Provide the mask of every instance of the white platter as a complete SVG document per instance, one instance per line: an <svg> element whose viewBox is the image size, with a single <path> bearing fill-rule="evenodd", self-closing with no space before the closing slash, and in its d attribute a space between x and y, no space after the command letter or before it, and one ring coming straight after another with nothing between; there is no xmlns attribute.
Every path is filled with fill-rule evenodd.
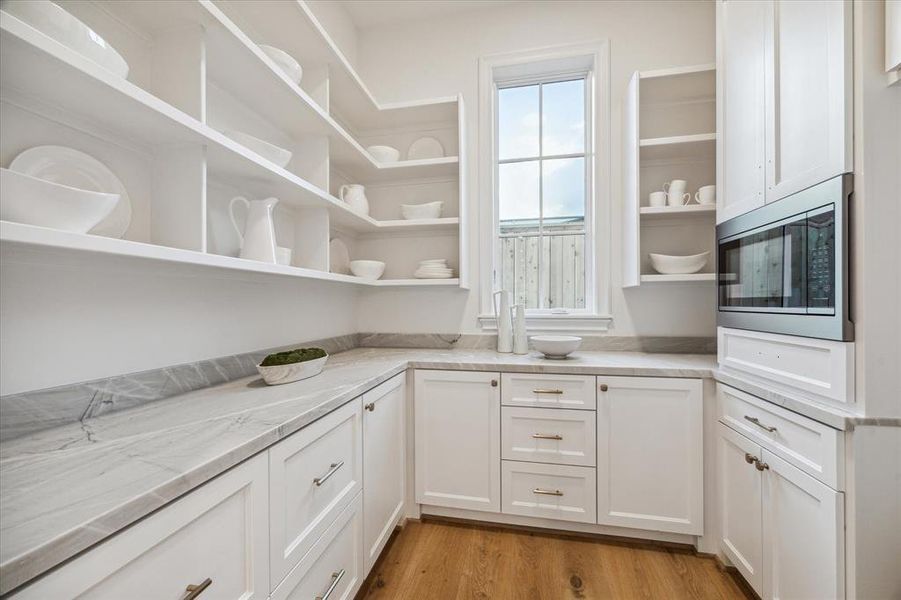
<svg viewBox="0 0 901 600"><path fill-rule="evenodd" d="M331 273L346 274L350 274L350 261L348 248L342 240L338 238L333 238L329 244L329 269Z"/></svg>
<svg viewBox="0 0 901 600"><path fill-rule="evenodd" d="M240 131L230 130L224 130L224 134L268 160L283 168L289 163L293 155L293 152L246 133Z"/></svg>
<svg viewBox="0 0 901 600"><path fill-rule="evenodd" d="M120 199L109 215L88 232L92 234L114 238L122 238L128 230L132 216L132 207L125 186L109 168L97 159L83 152L64 146L46 145L31 148L19 154L10 164L9 169L51 182L84 190L114 194L118 194Z"/></svg>
<svg viewBox="0 0 901 600"><path fill-rule="evenodd" d="M425 136L414 141L408 149L407 160L421 160L426 159L441 158L445 156L445 151L440 141L433 137Z"/></svg>

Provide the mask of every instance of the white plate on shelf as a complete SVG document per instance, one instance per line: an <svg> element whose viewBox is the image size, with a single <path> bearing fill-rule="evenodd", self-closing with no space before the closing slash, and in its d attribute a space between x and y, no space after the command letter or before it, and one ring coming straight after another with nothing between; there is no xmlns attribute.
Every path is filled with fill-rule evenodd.
<svg viewBox="0 0 901 600"><path fill-rule="evenodd" d="M91 229L88 233L113 238L123 238L131 222L132 214L131 203L124 185L108 167L95 158L83 152L65 146L46 145L31 148L19 154L9 165L10 170L55 183L84 190L114 194L118 194L121 198L108 216Z"/></svg>
<svg viewBox="0 0 901 600"><path fill-rule="evenodd" d="M441 158L445 156L445 151L440 141L433 137L425 136L414 141L408 149L407 160L419 160Z"/></svg>
<svg viewBox="0 0 901 600"><path fill-rule="evenodd" d="M329 244L329 258L330 272L341 274L350 274L350 261L348 248L342 240L338 238L333 238Z"/></svg>

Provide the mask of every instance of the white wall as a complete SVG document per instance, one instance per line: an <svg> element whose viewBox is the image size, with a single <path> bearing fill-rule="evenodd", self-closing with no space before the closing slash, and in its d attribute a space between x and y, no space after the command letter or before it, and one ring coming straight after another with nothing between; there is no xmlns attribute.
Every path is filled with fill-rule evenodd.
<svg viewBox="0 0 901 600"><path fill-rule="evenodd" d="M8 251L4 246L0 280L0 356L3 362L0 395L156 368L354 332L355 288L339 284L241 275L182 266L60 254L51 257L27 251Z"/></svg>
<svg viewBox="0 0 901 600"><path fill-rule="evenodd" d="M478 197L478 59L483 56L555 45L609 39L611 62L611 138L612 211L613 335L715 335L715 299L713 285L662 287L645 286L624 291L620 287L619 223L621 219L621 127L622 97L632 71L714 62L714 2L527 2L443 17L440 21L416 22L362 30L356 44L360 74L381 103L463 93L466 102L469 166L471 270L474 287L470 292L370 290L361 293L358 321L360 330L376 332L478 332L478 202L491 200Z"/></svg>

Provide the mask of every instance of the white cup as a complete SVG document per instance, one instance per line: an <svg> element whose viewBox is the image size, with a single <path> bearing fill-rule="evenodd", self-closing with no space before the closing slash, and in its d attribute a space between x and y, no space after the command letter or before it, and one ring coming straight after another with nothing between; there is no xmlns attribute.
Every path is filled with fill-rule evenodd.
<svg viewBox="0 0 901 600"><path fill-rule="evenodd" d="M656 191L649 194L649 205L652 207L665 207L667 200L667 193L664 191Z"/></svg>
<svg viewBox="0 0 901 600"><path fill-rule="evenodd" d="M691 198L690 194L686 194L687 180L675 179L670 182L664 184L664 189L667 193L667 201L670 206L678 206L686 204Z"/></svg>
<svg viewBox="0 0 901 600"><path fill-rule="evenodd" d="M286 247L277 246L276 251L276 264L290 266L292 261L293 253L293 249Z"/></svg>
<svg viewBox="0 0 901 600"><path fill-rule="evenodd" d="M700 188L695 194L694 198L697 203L701 205L711 205L715 203L716 199L716 185L708 185Z"/></svg>

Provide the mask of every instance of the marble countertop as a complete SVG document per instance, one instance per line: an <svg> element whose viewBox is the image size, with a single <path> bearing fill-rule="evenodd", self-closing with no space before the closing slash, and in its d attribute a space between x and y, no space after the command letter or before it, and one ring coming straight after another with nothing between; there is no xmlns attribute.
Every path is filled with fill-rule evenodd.
<svg viewBox="0 0 901 600"><path fill-rule="evenodd" d="M425 368L517 372L643 376L711 377L716 365L713 355L655 354L632 352L581 352L564 361L549 361L534 355L518 356L483 350L445 350L360 348L333 355L321 375L301 382L273 387L265 386L259 377L248 377L65 426L49 429L0 444L0 595L7 592L109 536L296 431L407 368Z"/></svg>

